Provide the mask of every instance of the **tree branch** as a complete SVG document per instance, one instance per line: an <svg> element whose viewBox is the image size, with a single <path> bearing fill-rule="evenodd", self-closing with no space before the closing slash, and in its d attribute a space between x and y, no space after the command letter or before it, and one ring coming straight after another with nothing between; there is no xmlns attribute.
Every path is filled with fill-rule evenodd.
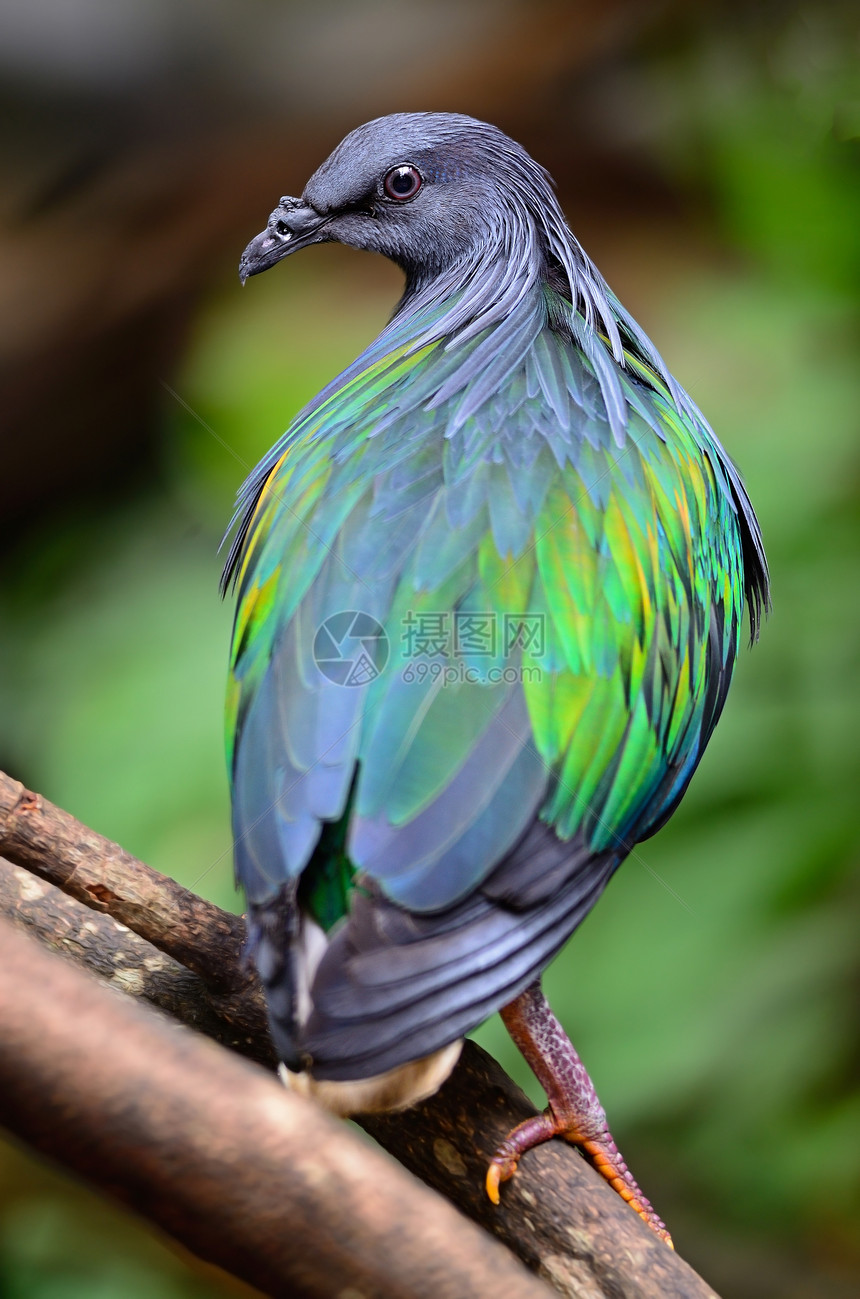
<svg viewBox="0 0 860 1299"><path fill-rule="evenodd" d="M240 962L242 921L189 893L0 773L0 852L86 904L123 922L127 930L105 915L98 916L9 867L0 872L0 909L41 938L134 995L145 999L237 1051L269 1064L273 1061L259 990ZM400 1115L362 1117L362 1126L408 1167L499 1238L563 1294L638 1299L701 1299L714 1293L684 1262L664 1246L571 1147L555 1141L527 1154L514 1180L503 1189L502 1205L494 1209L483 1191L483 1179L492 1151L513 1126L536 1111L529 1101L487 1054L468 1042L456 1071L434 1098Z"/></svg>
<svg viewBox="0 0 860 1299"><path fill-rule="evenodd" d="M94 911L23 869L0 857L0 914L45 946L105 980L111 987L153 1006L200 1033L274 1071L278 1062L268 1034L262 992L252 985L243 995L223 996L212 991L199 976L107 914Z"/></svg>
<svg viewBox="0 0 860 1299"><path fill-rule="evenodd" d="M242 918L224 911L135 859L128 853L0 771L0 853L97 911L106 912L195 973L212 989L225 993L242 990L249 983L239 959L245 930Z"/></svg>
<svg viewBox="0 0 860 1299"><path fill-rule="evenodd" d="M0 1102L5 1123L35 1146L126 1202L198 1253L271 1294L319 1296L347 1293L382 1299L463 1299L464 1295L495 1299L499 1288L518 1299L538 1299L547 1292L511 1255L396 1165L302 1098L289 1094L255 1066L109 992L0 922L3 959L0 968Z"/></svg>

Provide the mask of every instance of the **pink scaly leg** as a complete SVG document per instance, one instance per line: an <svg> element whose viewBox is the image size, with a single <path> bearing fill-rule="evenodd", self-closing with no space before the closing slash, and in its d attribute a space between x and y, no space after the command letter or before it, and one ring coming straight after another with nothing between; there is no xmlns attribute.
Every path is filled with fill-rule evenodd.
<svg viewBox="0 0 860 1299"><path fill-rule="evenodd" d="M592 1082L579 1056L548 1004L537 981L500 1013L509 1033L547 1094L549 1105L544 1113L527 1120L514 1128L496 1152L487 1173L486 1190L493 1203L499 1204L499 1185L513 1176L520 1158L526 1151L558 1135L581 1148L594 1167L638 1214L657 1235L673 1248L670 1235L631 1175L614 1141Z"/></svg>

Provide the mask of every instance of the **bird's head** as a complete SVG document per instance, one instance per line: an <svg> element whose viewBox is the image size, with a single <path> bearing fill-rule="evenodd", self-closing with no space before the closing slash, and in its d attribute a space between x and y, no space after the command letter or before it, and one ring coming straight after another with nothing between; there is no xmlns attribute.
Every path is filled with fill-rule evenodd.
<svg viewBox="0 0 860 1299"><path fill-rule="evenodd" d="M376 119L350 132L307 183L301 198L282 197L263 232L246 247L239 266L242 281L267 269L292 252L311 244L332 241L385 255L402 267L412 282L422 282L485 248L506 244L509 254L527 255L526 243L539 250L568 234L548 176L521 147L495 127L463 115L442 113L403 113Z"/></svg>

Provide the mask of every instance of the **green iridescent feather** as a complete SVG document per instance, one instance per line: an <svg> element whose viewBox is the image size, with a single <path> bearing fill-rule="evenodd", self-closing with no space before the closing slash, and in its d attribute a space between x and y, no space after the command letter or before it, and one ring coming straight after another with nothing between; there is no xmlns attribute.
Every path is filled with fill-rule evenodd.
<svg viewBox="0 0 860 1299"><path fill-rule="evenodd" d="M238 592L227 725L240 871L252 902L263 903L286 880L303 875L302 897L327 929L348 906L350 869L364 872L392 900L418 912L445 908L477 888L537 814L564 839L582 839L596 852L625 851L665 819L684 790L722 707L740 637L751 513L731 465L694 408L682 406L632 343L621 367L604 341L597 362L554 325L570 308L545 286L536 288L503 338L480 354L487 330L454 348L421 342L448 304L393 325L299 417L258 472L234 561ZM542 644L505 653L498 635L495 655L436 653L423 662L470 672L456 681L415 677L403 630L433 614L452 620L470 611L503 623L526 613L543 620ZM392 648L386 668L373 683L351 690L326 681L313 659L314 637L325 619L344 610L363 610L384 625ZM609 411L605 366L612 367L623 417Z"/></svg>

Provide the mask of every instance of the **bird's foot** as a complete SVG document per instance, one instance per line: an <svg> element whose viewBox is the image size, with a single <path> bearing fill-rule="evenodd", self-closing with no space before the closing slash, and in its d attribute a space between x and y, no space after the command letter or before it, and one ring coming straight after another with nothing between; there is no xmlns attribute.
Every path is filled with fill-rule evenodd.
<svg viewBox="0 0 860 1299"><path fill-rule="evenodd" d="M554 1121L554 1117L549 1110L525 1121L514 1128L496 1150L487 1172L485 1185L488 1196L494 1205L500 1204L500 1185L513 1177L517 1169L520 1157L527 1151L561 1133Z"/></svg>
<svg viewBox="0 0 860 1299"><path fill-rule="evenodd" d="M514 1176L521 1156L527 1151L557 1135L580 1148L591 1164L656 1234L674 1249L672 1240L664 1224L640 1189L623 1159L605 1122L600 1131L587 1135L581 1130L577 1118L571 1115L557 1116L551 1106L542 1114L529 1119L512 1130L496 1151L488 1169L486 1179L487 1194L494 1204L500 1203L500 1185Z"/></svg>
<svg viewBox="0 0 860 1299"><path fill-rule="evenodd" d="M641 1191L616 1146L592 1082L578 1054L543 997L539 984L535 984L501 1012L508 1030L544 1088L550 1103L546 1111L527 1120L512 1130L496 1151L487 1172L486 1189L492 1203L499 1204L499 1185L514 1175L520 1158L527 1151L558 1135L578 1146L591 1164L657 1235L673 1248L671 1238L665 1226Z"/></svg>

